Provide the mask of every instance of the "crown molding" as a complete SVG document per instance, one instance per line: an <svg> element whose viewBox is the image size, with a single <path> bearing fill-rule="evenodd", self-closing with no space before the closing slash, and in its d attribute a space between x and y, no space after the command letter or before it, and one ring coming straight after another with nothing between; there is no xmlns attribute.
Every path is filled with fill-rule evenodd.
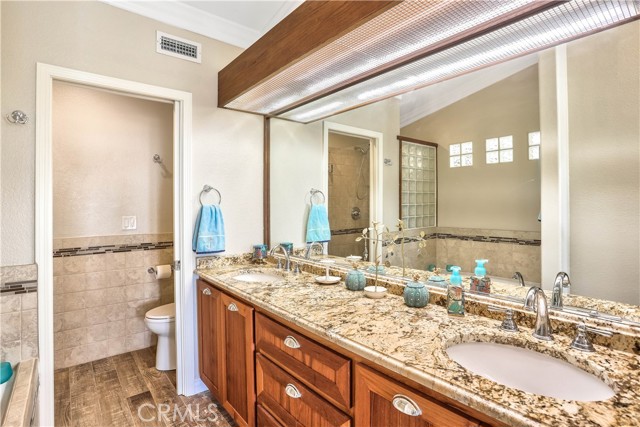
<svg viewBox="0 0 640 427"><path fill-rule="evenodd" d="M103 3L183 29L245 49L261 37L261 33L254 29L230 21L180 2L170 1L135 1L113 0L101 0Z"/></svg>

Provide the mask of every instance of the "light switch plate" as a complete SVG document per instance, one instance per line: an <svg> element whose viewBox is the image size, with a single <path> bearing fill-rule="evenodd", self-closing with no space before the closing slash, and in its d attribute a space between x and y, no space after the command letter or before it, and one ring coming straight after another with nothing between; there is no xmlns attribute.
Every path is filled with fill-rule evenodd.
<svg viewBox="0 0 640 427"><path fill-rule="evenodd" d="M135 230L137 227L137 223L136 216L122 216L122 229L125 230Z"/></svg>

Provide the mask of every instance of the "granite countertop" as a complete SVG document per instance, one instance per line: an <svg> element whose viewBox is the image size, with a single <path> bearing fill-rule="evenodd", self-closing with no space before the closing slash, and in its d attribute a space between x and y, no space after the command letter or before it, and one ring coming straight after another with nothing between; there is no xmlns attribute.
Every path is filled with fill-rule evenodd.
<svg viewBox="0 0 640 427"><path fill-rule="evenodd" d="M432 305L418 309L405 306L402 297L391 294L380 300L367 299L362 292L347 291L343 281L336 285L319 285L314 282L314 275L306 272L296 275L275 270L272 266L258 266L242 263L198 270L197 274L204 279L268 312L297 325L375 363L512 426L640 426L640 397L636 391L640 389L640 357L633 354L597 346L595 354L569 349L570 339L558 334L553 342L541 342L531 336L531 330L523 327L519 333L507 333L497 329L499 322L485 317L468 314L464 317L449 317L442 306ZM467 371L447 356L445 350L454 343L482 341L510 344L535 350L567 361L599 377L617 392L613 398L600 402L577 402L539 396L506 387ZM282 275L284 280L270 283L249 283L237 281L232 278L245 270L270 272Z"/></svg>

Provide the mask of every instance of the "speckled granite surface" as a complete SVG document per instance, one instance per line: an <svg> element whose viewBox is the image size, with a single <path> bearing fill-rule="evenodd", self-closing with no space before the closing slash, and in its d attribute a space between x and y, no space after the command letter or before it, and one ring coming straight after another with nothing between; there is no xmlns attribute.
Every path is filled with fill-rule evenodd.
<svg viewBox="0 0 640 427"><path fill-rule="evenodd" d="M333 342L352 352L461 402L509 425L518 426L640 426L640 397L637 392L640 388L640 358L632 353L618 351L598 346L595 354L589 354L569 349L570 338L560 335L551 343L543 343L531 337L531 330L523 328L516 334L505 333L497 329L499 322L482 316L468 315L463 318L449 318L442 306L432 304L422 309L406 308L401 297L392 294L381 300L366 299L362 292L346 291L343 282L328 287L313 283L314 274L304 273L297 275L281 273L284 280L271 283L244 283L233 279L240 271L249 269L274 272L272 267L219 261L215 268L199 270L198 274L203 278L269 312ZM489 341L512 344L536 350L570 362L599 377L616 391L616 397L602 402L575 402L537 396L506 387L471 373L449 359L445 352L447 347L457 343L470 341Z"/></svg>

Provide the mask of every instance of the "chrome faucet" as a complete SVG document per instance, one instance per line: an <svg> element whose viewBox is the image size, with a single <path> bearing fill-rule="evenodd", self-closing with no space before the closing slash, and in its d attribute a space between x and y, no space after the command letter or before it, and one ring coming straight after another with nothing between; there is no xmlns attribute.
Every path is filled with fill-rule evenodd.
<svg viewBox="0 0 640 427"><path fill-rule="evenodd" d="M290 271L290 257L288 252L285 247L281 246L283 245L278 245L270 250L269 255L272 256L275 254L278 249L282 249L281 250L284 255L285 259L285 263L284 270L286 271ZM279 258L278 261L277 268L282 268L281 260Z"/></svg>
<svg viewBox="0 0 640 427"><path fill-rule="evenodd" d="M319 247L322 254L324 251L324 247L322 243L315 241L308 244L307 245L305 253L305 259L309 260L311 257L312 252L314 247Z"/></svg>
<svg viewBox="0 0 640 427"><path fill-rule="evenodd" d="M537 313L536 317L535 328L533 334L535 338L546 341L551 341L553 338L550 323L546 296L541 288L533 285L528 291L525 299L524 308L528 310L532 310Z"/></svg>
<svg viewBox="0 0 640 427"><path fill-rule="evenodd" d="M521 273L517 271L516 271L513 276L512 278L515 279L517 279L520 285L520 286L525 287L525 282L523 277Z"/></svg>
<svg viewBox="0 0 640 427"><path fill-rule="evenodd" d="M569 289L571 284L570 279L567 273L563 272L559 272L556 276L554 283L552 292L551 307L555 309L563 309L563 298L564 288Z"/></svg>

